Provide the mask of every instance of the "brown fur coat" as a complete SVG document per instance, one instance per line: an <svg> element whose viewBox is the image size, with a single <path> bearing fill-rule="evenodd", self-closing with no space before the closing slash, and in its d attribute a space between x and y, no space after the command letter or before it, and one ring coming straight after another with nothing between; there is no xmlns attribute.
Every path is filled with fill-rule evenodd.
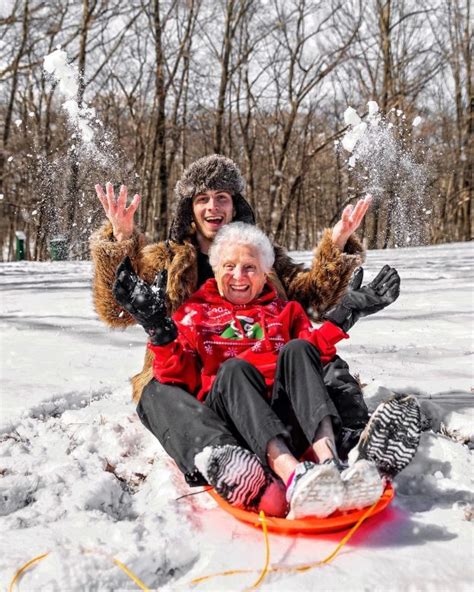
<svg viewBox="0 0 474 592"><path fill-rule="evenodd" d="M144 235L136 234L127 241L116 242L113 237L111 224L107 222L91 236L91 253L94 265L93 296L96 310L100 318L112 328L123 328L135 323L134 319L117 304L112 294L116 268L125 256L129 255L138 274L147 282L152 283L158 271L166 268L168 272L167 296L170 313L174 312L197 288L197 254L195 246L189 242L179 244L171 242L145 245ZM308 270L293 261L281 247L275 246L276 257L273 270L269 278L281 297L299 301L315 320L338 301L346 289L353 271L363 260L362 246L355 238L350 238L343 253L331 242L331 229L326 229L320 242L315 250L312 265ZM147 350L142 371L131 379L133 390L133 400L137 403L144 388L153 377L151 353Z"/></svg>

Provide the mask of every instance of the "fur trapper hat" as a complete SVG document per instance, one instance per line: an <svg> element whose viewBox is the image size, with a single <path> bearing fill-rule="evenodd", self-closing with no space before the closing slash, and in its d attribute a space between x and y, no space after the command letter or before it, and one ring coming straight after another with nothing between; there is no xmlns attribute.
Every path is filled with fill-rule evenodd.
<svg viewBox="0 0 474 592"><path fill-rule="evenodd" d="M181 243L193 234L192 225L193 220L192 209L192 198L209 190L227 191L232 197L235 211L234 221L239 221L255 225L255 218L253 210L243 196L245 183L240 171L236 164L230 159L222 155L214 154L199 159L192 163L183 173L175 188L176 204L175 215L170 228L169 238L174 242Z"/></svg>

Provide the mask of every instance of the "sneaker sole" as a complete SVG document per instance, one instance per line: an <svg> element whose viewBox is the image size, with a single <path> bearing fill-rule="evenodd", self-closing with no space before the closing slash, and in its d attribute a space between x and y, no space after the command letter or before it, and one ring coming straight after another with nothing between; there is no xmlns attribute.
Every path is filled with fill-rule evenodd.
<svg viewBox="0 0 474 592"><path fill-rule="evenodd" d="M380 404L371 417L358 443L356 456L350 455L353 465L356 460L363 459L373 461L381 474L391 479L407 466L411 461L416 453L419 444L421 433L421 415L420 408L415 398L410 396L396 396L388 401Z"/></svg>
<svg viewBox="0 0 474 592"><path fill-rule="evenodd" d="M231 445L225 445L212 448L210 453L205 461L206 469L200 469L219 495L230 504L248 510L256 509L270 481L270 476L265 470L260 461L254 454L243 448ZM199 470L199 454L194 459Z"/></svg>
<svg viewBox="0 0 474 592"><path fill-rule="evenodd" d="M336 510L343 500L344 490L339 471L333 466L318 465L316 469L309 472L301 479L291 498L290 511L287 517L289 519L298 519L310 516L314 516L323 518L331 514Z"/></svg>
<svg viewBox="0 0 474 592"><path fill-rule="evenodd" d="M365 460L359 460L351 467L342 472L341 476L344 486L344 499L338 510L345 511L355 509L360 509L371 505L380 498L384 490L384 483L382 478L379 473L375 463Z"/></svg>

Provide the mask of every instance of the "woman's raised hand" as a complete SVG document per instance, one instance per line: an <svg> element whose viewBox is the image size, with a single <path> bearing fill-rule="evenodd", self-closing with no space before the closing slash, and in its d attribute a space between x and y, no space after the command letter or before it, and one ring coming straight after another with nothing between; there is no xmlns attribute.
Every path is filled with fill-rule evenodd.
<svg viewBox="0 0 474 592"><path fill-rule="evenodd" d="M372 201L372 196L368 194L365 198L358 200L355 206L349 205L342 212L341 218L334 227L332 233L332 239L335 245L341 250L343 250L347 241L351 234L357 230L361 223Z"/></svg>
<svg viewBox="0 0 474 592"><path fill-rule="evenodd" d="M100 184L95 185L96 192L107 217L112 224L114 237L118 241L128 240L132 235L134 228L134 215L137 209L141 199L141 195L135 194L129 206L127 208L127 198L128 192L126 186L122 185L116 199L112 183L106 182L105 192Z"/></svg>

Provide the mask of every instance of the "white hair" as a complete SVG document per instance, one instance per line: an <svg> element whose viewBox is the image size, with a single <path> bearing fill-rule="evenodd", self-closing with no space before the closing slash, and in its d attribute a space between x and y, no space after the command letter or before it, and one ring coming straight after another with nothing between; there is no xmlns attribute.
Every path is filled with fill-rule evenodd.
<svg viewBox="0 0 474 592"><path fill-rule="evenodd" d="M222 227L217 233L209 250L209 263L215 272L219 264L222 248L231 245L242 245L254 247L258 251L260 262L266 274L271 270L275 259L274 250L268 237L260 229L253 225L240 222L233 222Z"/></svg>

